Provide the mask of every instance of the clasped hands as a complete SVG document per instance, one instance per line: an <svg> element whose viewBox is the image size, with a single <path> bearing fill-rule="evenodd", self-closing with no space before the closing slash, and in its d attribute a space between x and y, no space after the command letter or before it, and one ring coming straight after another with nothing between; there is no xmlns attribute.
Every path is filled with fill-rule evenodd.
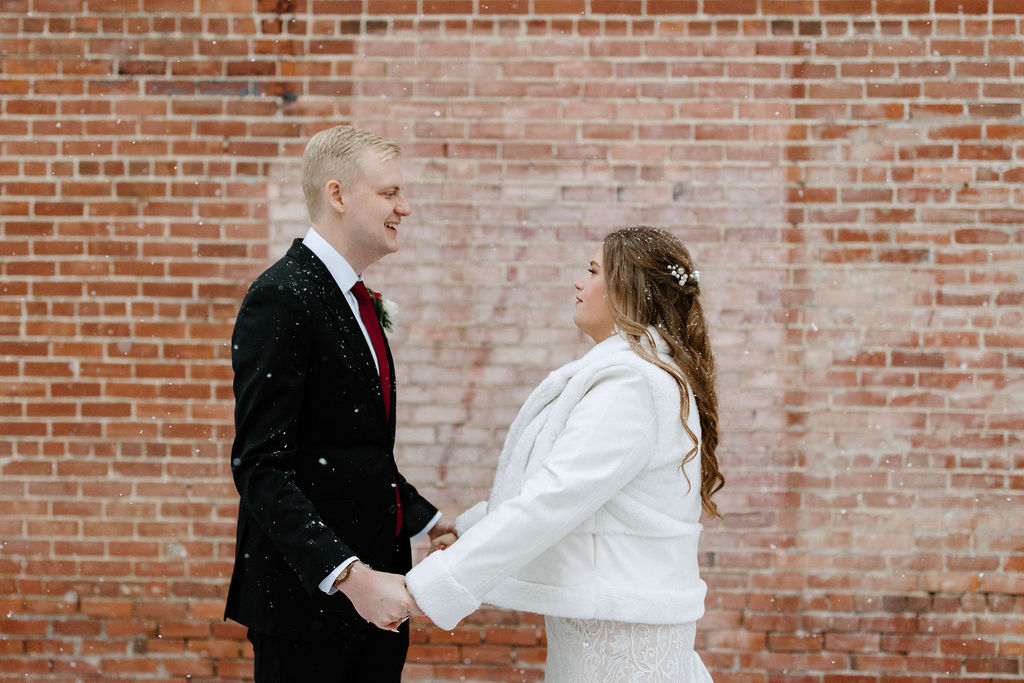
<svg viewBox="0 0 1024 683"><path fill-rule="evenodd" d="M352 603L358 614L368 622L384 630L397 631L398 627L412 615L423 616L422 612L407 589L403 575L374 570L358 561L353 564L346 581L334 584ZM431 541L431 552L446 548L457 540L457 536L451 523L438 523L428 534Z"/></svg>

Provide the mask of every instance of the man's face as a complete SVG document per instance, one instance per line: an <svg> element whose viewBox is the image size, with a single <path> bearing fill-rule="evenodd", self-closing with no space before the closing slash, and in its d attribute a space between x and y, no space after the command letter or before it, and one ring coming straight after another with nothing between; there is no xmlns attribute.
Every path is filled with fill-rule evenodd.
<svg viewBox="0 0 1024 683"><path fill-rule="evenodd" d="M359 159L364 175L349 189L342 188L343 215L342 222L352 248L367 265L398 249L398 231L402 218L411 214L411 208L403 196L404 180L397 158L382 160L379 154L372 150L366 150Z"/></svg>

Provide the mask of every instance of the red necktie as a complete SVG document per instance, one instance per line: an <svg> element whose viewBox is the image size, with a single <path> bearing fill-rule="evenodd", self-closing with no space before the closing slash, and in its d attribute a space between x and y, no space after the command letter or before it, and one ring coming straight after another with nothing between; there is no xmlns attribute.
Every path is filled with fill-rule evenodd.
<svg viewBox="0 0 1024 683"><path fill-rule="evenodd" d="M390 417L390 371L382 331L367 289L362 281L357 281L351 290L357 299L361 319L370 339L377 362L386 411L386 416Z"/></svg>
<svg viewBox="0 0 1024 683"><path fill-rule="evenodd" d="M374 353L377 359L382 392L385 404L386 416L390 418L391 387L390 370L382 330L370 298L369 292L362 281L357 281L351 290L357 299L360 316L370 338ZM403 513L400 493L397 486L397 477L395 481L396 512L397 516L396 527L396 537L400 536L403 523Z"/></svg>

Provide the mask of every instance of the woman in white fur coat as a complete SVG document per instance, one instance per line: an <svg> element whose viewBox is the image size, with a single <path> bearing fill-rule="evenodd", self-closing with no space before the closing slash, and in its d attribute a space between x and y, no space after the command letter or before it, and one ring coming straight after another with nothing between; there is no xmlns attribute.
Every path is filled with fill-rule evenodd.
<svg viewBox="0 0 1024 683"><path fill-rule="evenodd" d="M484 603L545 614L548 645L546 682L708 682L712 680L694 650L695 622L703 615L706 587L696 566L701 513L719 516L711 497L725 482L717 464L717 403L713 382L713 360L699 294L699 275L685 246L665 231L642 226L609 233L591 261L588 274L576 282L575 324L598 343L585 356L552 372L531 394L511 426L500 457L490 499L471 508L456 520L457 542L430 555L406 576L407 585L421 610L441 628L450 629Z"/></svg>

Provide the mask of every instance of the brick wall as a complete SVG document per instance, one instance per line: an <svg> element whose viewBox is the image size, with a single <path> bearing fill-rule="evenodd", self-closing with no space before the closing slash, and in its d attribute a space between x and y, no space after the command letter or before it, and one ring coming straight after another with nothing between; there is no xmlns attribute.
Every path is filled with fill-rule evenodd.
<svg viewBox="0 0 1024 683"><path fill-rule="evenodd" d="M400 459L407 475L452 514L485 495L503 433L528 391L550 370L588 348L571 324L572 284L601 235L614 226L647 222L668 228L687 241L698 259L720 367L724 521L707 524L701 559L710 590L697 645L717 682L911 682L1019 680L1024 674L1024 416L1024 284L1024 17L1016 0L0 0L0 474L0 680L233 680L251 674L243 629L219 619L231 564L236 500L227 465L232 429L228 337L246 284L305 228L295 164L309 133L349 121L400 141L415 214L403 224L403 250L368 271L367 280L402 306L394 342L399 378ZM415 621L408 681L540 681L544 654L542 619L487 609L450 634Z"/></svg>

